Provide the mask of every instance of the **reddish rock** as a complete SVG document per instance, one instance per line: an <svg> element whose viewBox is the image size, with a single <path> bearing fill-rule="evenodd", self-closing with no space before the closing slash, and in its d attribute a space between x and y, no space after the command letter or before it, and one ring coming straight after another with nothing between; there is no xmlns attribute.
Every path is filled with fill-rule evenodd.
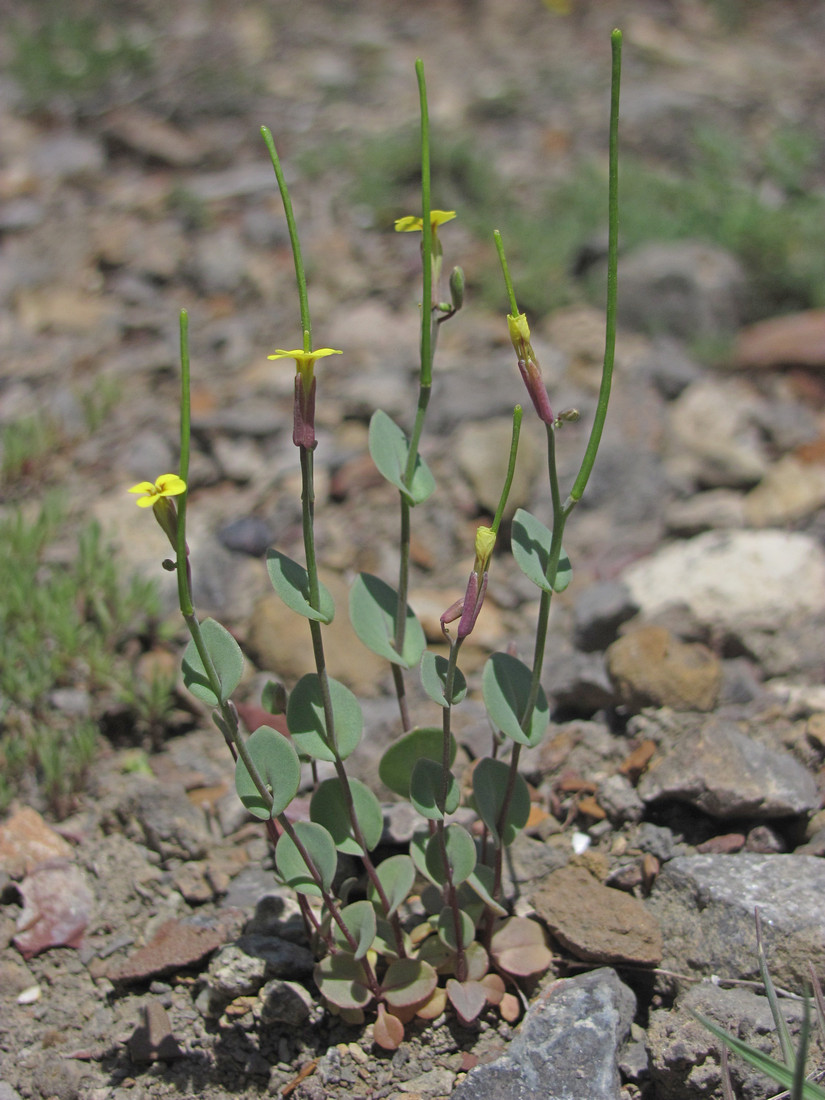
<svg viewBox="0 0 825 1100"><path fill-rule="evenodd" d="M134 1062L141 1063L160 1061L171 1061L182 1057L183 1053L173 1034L168 1014L160 1001L154 999L144 1006L144 1024L138 1027L127 1041L130 1056Z"/></svg>
<svg viewBox="0 0 825 1100"><path fill-rule="evenodd" d="M825 310L820 309L796 313L757 323L742 330L737 340L733 360L736 366L744 369L761 368L789 365L816 367L825 367Z"/></svg>
<svg viewBox="0 0 825 1100"><path fill-rule="evenodd" d="M40 863L54 859L70 859L73 853L72 847L54 830L45 821L34 809L23 807L13 814L0 828L0 870L6 871L12 878L20 878L31 871Z"/></svg>
<svg viewBox="0 0 825 1100"><path fill-rule="evenodd" d="M638 900L623 891L604 886L584 869L568 865L551 873L531 898L536 913L547 925L555 939L582 960L604 963L632 963L657 966L662 959L662 933L657 921Z"/></svg>
<svg viewBox="0 0 825 1100"><path fill-rule="evenodd" d="M209 928L199 927L173 919L164 922L148 943L131 954L125 961L109 970L107 976L112 982L123 983L137 982L175 972L200 963L225 942L225 931L221 928Z"/></svg>
<svg viewBox="0 0 825 1100"><path fill-rule="evenodd" d="M57 859L41 863L24 879L19 888L24 900L24 908L18 920L18 933L14 938L15 945L26 960L53 946L79 947L89 920L94 899L83 870L65 860Z"/></svg>

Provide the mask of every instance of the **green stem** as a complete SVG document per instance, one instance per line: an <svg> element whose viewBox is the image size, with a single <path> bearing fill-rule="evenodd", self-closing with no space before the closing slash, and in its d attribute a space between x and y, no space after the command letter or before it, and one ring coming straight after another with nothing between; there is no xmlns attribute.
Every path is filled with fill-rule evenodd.
<svg viewBox="0 0 825 1100"><path fill-rule="evenodd" d="M442 744L442 785L438 807L442 815L435 825L444 866L448 879L445 888L445 900L452 913L457 948L456 953L456 978L460 983L466 979L466 960L463 946L461 916L456 889L453 883L446 845L446 830L444 818L450 775L451 725L451 714L458 655L463 639L454 639L451 643L445 680L444 695L446 704L442 712L443 739Z"/></svg>
<svg viewBox="0 0 825 1100"><path fill-rule="evenodd" d="M415 67L419 90L420 110L421 172L423 274L421 320L421 369L420 377L422 387L430 388L432 377L432 268L433 238L431 220L431 186L429 117L423 60L418 58Z"/></svg>
<svg viewBox="0 0 825 1100"><path fill-rule="evenodd" d="M492 531L497 534L511 489L517 456L523 412L522 405L516 405L513 410L513 423L507 473L500 497L499 502L491 527Z"/></svg>
<svg viewBox="0 0 825 1100"><path fill-rule="evenodd" d="M266 126L261 126L261 133L268 150L275 173L287 223L293 256L300 307L304 352L312 351L310 312L309 311L307 285L297 228L288 189L271 132Z"/></svg>
<svg viewBox="0 0 825 1100"><path fill-rule="evenodd" d="M583 460L570 494L570 501L574 503L581 499L591 473L602 436L610 394L615 355L617 300L618 215L618 131L622 36L620 31L614 30L611 37L612 57L610 130L609 135L608 258L605 348L602 375L596 413Z"/></svg>
<svg viewBox="0 0 825 1100"><path fill-rule="evenodd" d="M184 617L194 614L189 576L186 537L186 519L191 438L191 404L190 363L188 333L188 313L183 309L180 314L180 349L181 371L180 424L180 445L179 476L187 485L187 489L177 500L177 510L176 568L179 606Z"/></svg>
<svg viewBox="0 0 825 1100"><path fill-rule="evenodd" d="M499 230L494 230L494 239L502 270L505 283L506 289L510 304L510 314L514 317L518 316L519 311L515 295L514 288L504 251L501 234Z"/></svg>

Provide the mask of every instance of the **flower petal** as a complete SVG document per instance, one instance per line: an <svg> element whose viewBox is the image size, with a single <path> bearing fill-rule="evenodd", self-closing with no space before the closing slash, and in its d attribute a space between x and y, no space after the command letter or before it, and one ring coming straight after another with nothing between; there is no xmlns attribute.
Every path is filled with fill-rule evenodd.
<svg viewBox="0 0 825 1100"><path fill-rule="evenodd" d="M187 487L186 484L178 475L170 473L161 475L156 481L155 485L158 495L165 497L179 495L185 492Z"/></svg>
<svg viewBox="0 0 825 1100"><path fill-rule="evenodd" d="M154 494L156 490L155 483L144 481L128 489L127 492L132 493L145 493Z"/></svg>

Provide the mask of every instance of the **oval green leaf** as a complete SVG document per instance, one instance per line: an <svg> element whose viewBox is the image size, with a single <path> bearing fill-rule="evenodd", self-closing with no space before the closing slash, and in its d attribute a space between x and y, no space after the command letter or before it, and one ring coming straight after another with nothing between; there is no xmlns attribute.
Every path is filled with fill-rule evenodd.
<svg viewBox="0 0 825 1100"><path fill-rule="evenodd" d="M313 822L298 822L292 827L318 873L324 890L330 890L337 866L337 853L331 835L320 825ZM319 897L323 896L305 861L290 837L285 832L278 841L275 853L276 865L281 878L296 891L305 895Z"/></svg>
<svg viewBox="0 0 825 1100"><path fill-rule="evenodd" d="M437 974L429 964L421 960L407 958L394 960L388 967L381 984L383 996L389 1005L399 1007L416 1004L425 1000L431 995L437 984Z"/></svg>
<svg viewBox="0 0 825 1100"><path fill-rule="evenodd" d="M450 663L444 656L435 654L428 650L424 652L421 661L420 672L422 685L429 698L442 707L459 704L466 695L467 687L466 679L459 669L455 669L453 686L451 699L447 700L445 692L447 671Z"/></svg>
<svg viewBox="0 0 825 1100"><path fill-rule="evenodd" d="M361 573L352 585L349 596L349 614L352 625L359 638L368 649L391 662L407 669L418 663L426 645L424 631L411 608L407 605L405 619L405 631L403 648L400 654L394 647L398 621L398 599L396 591L381 579L370 574Z"/></svg>
<svg viewBox="0 0 825 1100"><path fill-rule="evenodd" d="M530 669L522 662L509 654L499 652L493 654L486 662L482 678L482 692L486 710L493 724L507 736L518 743L533 747L539 743L546 732L549 722L549 706L543 689L539 688L538 695L527 733L521 729L521 718L526 709L529 698L532 677Z"/></svg>
<svg viewBox="0 0 825 1100"><path fill-rule="evenodd" d="M229 632L215 620L208 618L200 626L200 632L207 652L217 675L221 691L216 697L194 641L190 641L183 656L182 665L184 684L197 699L211 706L218 706L226 701L241 681L244 664L243 655L238 644Z"/></svg>
<svg viewBox="0 0 825 1100"><path fill-rule="evenodd" d="M350 933L357 943L357 948L354 954L354 959L359 960L364 957L375 941L377 929L377 921L374 907L369 901L359 900L341 909L341 917ZM348 942L337 922L332 921L332 927L333 935L336 943L343 948L348 948Z"/></svg>
<svg viewBox="0 0 825 1100"><path fill-rule="evenodd" d="M349 816L344 791L339 778L334 777L320 783L310 802L310 819L323 826L331 836L336 847L341 852L354 855L362 855L362 848L355 839ZM374 849L380 840L383 830L383 813L377 798L365 784L354 778L349 778L349 786L357 819L368 851Z"/></svg>
<svg viewBox="0 0 825 1100"><path fill-rule="evenodd" d="M550 530L533 515L523 509L517 509L512 524L512 553L517 563L528 578L545 592L561 592L569 585L572 575L572 568L568 557L562 548L553 584L547 578L547 574L552 536Z"/></svg>
<svg viewBox="0 0 825 1100"><path fill-rule="evenodd" d="M326 722L318 674L310 673L300 679L290 695L287 707L287 725L299 752L315 759L334 762L336 758L334 749L327 735ZM341 759L346 759L358 745L363 727L362 712L356 696L339 681L328 679L338 753Z"/></svg>
<svg viewBox="0 0 825 1100"><path fill-rule="evenodd" d="M469 833L460 825L454 823L447 826L443 833L449 870L445 867L441 847L440 839L437 833L432 836L426 846L426 864L430 877L439 884L444 885L450 880L455 887L466 880L475 868L477 857L475 844Z"/></svg>
<svg viewBox="0 0 825 1100"><path fill-rule="evenodd" d="M279 815L291 802L298 790L301 774L300 762L293 746L286 738L270 727L261 725L251 734L246 743L246 747L252 762L272 795L273 801L270 809L254 782L242 758L238 757L235 768L235 783L238 796L248 811L258 818L265 819Z"/></svg>
<svg viewBox="0 0 825 1100"><path fill-rule="evenodd" d="M412 889L415 879L415 866L409 855L400 854L391 857L381 862L376 869L378 878L386 895L390 907L387 915L391 916L406 899ZM371 883L370 888L370 898L378 901L378 895Z"/></svg>
<svg viewBox="0 0 825 1100"><path fill-rule="evenodd" d="M449 948L454 951L458 950L454 912L450 906L444 906L439 915L437 925L437 933L442 942ZM462 911L458 909L458 918L462 949L468 947L475 937L475 927L470 917Z"/></svg>
<svg viewBox="0 0 825 1100"><path fill-rule="evenodd" d="M472 889L475 894L498 916L503 917L507 915L507 910L493 897L494 881L494 874L493 869L483 864L477 864L470 876L466 880L465 885Z"/></svg>
<svg viewBox="0 0 825 1100"><path fill-rule="evenodd" d="M316 985L326 1000L344 1010L360 1009L369 1004L372 999L372 994L367 985L366 973L362 963L351 954L342 952L334 955L329 955L316 965L313 974Z"/></svg>
<svg viewBox="0 0 825 1100"><path fill-rule="evenodd" d="M309 577L305 568L285 555L270 548L267 552L267 569L273 588L288 608L307 618L327 624L333 621L335 608L333 598L324 585L319 583L319 608L314 608L310 601Z"/></svg>
<svg viewBox="0 0 825 1100"><path fill-rule="evenodd" d="M460 788L454 776L448 772L445 804L441 806L442 796L444 792L444 775L441 762L422 757L415 764L411 777L409 798L415 809L424 817L430 820L442 820L445 814L453 814L458 806L460 798Z"/></svg>
<svg viewBox="0 0 825 1100"><path fill-rule="evenodd" d="M527 823L530 810L530 799L526 782L520 774L516 774L512 794L503 827L503 835L499 835L499 825L510 773L510 765L502 760L483 757L475 766L472 777L473 795L478 812L497 843L502 843L506 846L510 845Z"/></svg>
<svg viewBox="0 0 825 1100"><path fill-rule="evenodd" d="M384 754L379 764L379 777L384 784L395 793L406 799L410 797L410 784L413 768L418 760L424 758L442 762L443 732L440 727L420 727L412 730L389 747ZM451 741L449 762L451 767L456 757L456 743L451 734Z"/></svg>
<svg viewBox="0 0 825 1100"><path fill-rule="evenodd" d="M404 482L404 478L409 450L408 440L400 427L382 410L376 410L371 419L369 429L369 450L375 464L382 476L397 488L412 505L424 502L435 490L435 479L421 456L417 456L411 484L408 488Z"/></svg>

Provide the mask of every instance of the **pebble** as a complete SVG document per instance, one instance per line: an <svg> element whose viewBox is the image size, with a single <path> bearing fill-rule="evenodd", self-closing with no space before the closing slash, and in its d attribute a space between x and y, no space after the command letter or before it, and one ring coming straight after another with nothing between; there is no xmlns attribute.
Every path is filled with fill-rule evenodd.
<svg viewBox="0 0 825 1100"><path fill-rule="evenodd" d="M128 1050L133 1061L139 1063L163 1062L172 1061L183 1057L183 1053L173 1034L170 1019L162 1003L156 998L152 998L143 1007L144 1023L136 1029L127 1041Z"/></svg>
<svg viewBox="0 0 825 1100"><path fill-rule="evenodd" d="M163 923L148 943L134 952L124 961L108 969L106 975L112 982L127 984L173 973L201 962L222 945L226 937L222 927L201 927L171 918Z"/></svg>
<svg viewBox="0 0 825 1100"><path fill-rule="evenodd" d="M12 813L0 827L0 869L14 878L20 878L41 863L53 859L72 859L73 848L54 830L45 821L33 808L24 806Z"/></svg>
<svg viewBox="0 0 825 1100"><path fill-rule="evenodd" d="M577 598L574 611L574 641L577 648L585 652L603 651L615 640L622 624L633 617L638 609L627 586L620 582L612 581L602 581L588 586Z"/></svg>
<svg viewBox="0 0 825 1100"><path fill-rule="evenodd" d="M818 309L785 315L756 323L741 330L738 335L733 356L733 365L743 370L773 368L781 366L798 365L819 368L825 366L825 310Z"/></svg>

